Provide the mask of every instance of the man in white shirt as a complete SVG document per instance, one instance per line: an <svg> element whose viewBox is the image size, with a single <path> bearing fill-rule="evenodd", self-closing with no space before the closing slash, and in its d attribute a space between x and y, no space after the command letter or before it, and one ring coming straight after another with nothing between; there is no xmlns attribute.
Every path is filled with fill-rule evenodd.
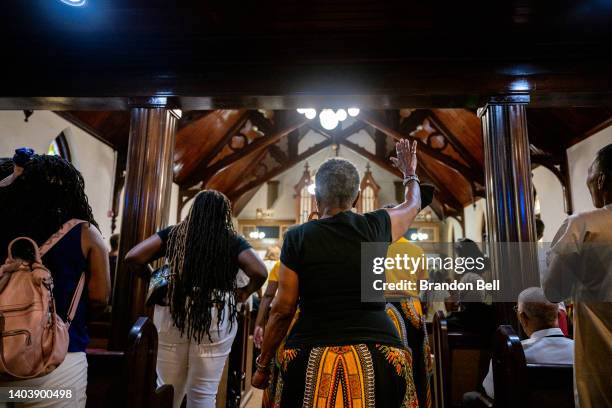
<svg viewBox="0 0 612 408"><path fill-rule="evenodd" d="M523 329L529 338L521 342L527 363L546 364L574 364L574 341L565 337L558 326L558 305L550 302L545 297L543 289L535 287L531 287L521 292L518 298L517 312L519 321ZM488 396L494 399L494 383L492 365L490 362L488 373L482 384Z"/></svg>
<svg viewBox="0 0 612 408"><path fill-rule="evenodd" d="M541 276L541 282L547 297L552 301L558 301L573 295L575 301L574 314L575 362L575 383L576 405L582 408L612 407L612 143L600 150L589 169L587 184L596 210L573 215L567 218L555 236L548 257L548 268L544 270Z"/></svg>

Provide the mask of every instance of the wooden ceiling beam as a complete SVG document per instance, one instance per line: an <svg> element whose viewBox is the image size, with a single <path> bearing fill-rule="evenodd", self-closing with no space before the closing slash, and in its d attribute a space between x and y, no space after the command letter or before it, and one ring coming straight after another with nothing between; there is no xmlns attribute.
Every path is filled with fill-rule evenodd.
<svg viewBox="0 0 612 408"><path fill-rule="evenodd" d="M231 201L237 200L245 193L278 176L291 168L300 162L307 159L322 150L332 145L332 140L327 139L311 147L302 153L298 155L295 159L290 161L271 170L267 173L244 185L228 195Z"/></svg>
<svg viewBox="0 0 612 408"><path fill-rule="evenodd" d="M416 109L405 119L401 123L399 129L404 133L409 134L417 129L417 127L423 123L424 119L426 119L428 115L428 109Z"/></svg>
<svg viewBox="0 0 612 408"><path fill-rule="evenodd" d="M103 143L115 150L119 150L119 147L114 144L100 132L76 116L72 113L68 111L54 111L54 113L92 136Z"/></svg>
<svg viewBox="0 0 612 408"><path fill-rule="evenodd" d="M444 203L462 215L464 206L455 197L445 184L441 182L435 174L428 167L425 161L419 159L419 167L422 171L426 178L430 180L434 184L441 194L443 203Z"/></svg>
<svg viewBox="0 0 612 408"><path fill-rule="evenodd" d="M214 174L208 174L207 167L209 164L223 149L240 130L249 118L249 111L244 111L240 116L230 127L219 141L215 145L199 162L195 168L181 184L182 184L188 187L195 185L200 181L202 181L202 186L206 184Z"/></svg>
<svg viewBox="0 0 612 408"><path fill-rule="evenodd" d="M309 121L304 117L300 117L295 120L293 120L285 127L283 129L277 130L275 134L268 136L264 136L256 139L241 149L217 161L208 167L203 173L202 180L209 180L213 176L226 168L235 162L253 153L261 150L279 141L283 137L295 130L305 125Z"/></svg>
<svg viewBox="0 0 612 408"><path fill-rule="evenodd" d="M480 179L476 181L482 184L484 181L484 171L481 164L476 159L464 145L463 145L455 134L447 128L443 121L433 111L429 110L428 118L433 126L435 128L441 133L444 138L446 138L453 148L468 164L472 168L479 173Z"/></svg>
<svg viewBox="0 0 612 408"><path fill-rule="evenodd" d="M177 131L203 118L209 114L213 112L213 110L196 110L192 111L184 111L181 117L178 121L177 127Z"/></svg>
<svg viewBox="0 0 612 408"><path fill-rule="evenodd" d="M268 149L261 151L248 165L241 173L245 175L249 175L253 174L257 166L263 161L265 157L268 153ZM238 188L245 180L243 176L239 177L230 184L224 192L228 197L232 195L232 192Z"/></svg>
<svg viewBox="0 0 612 408"><path fill-rule="evenodd" d="M408 139L412 141L416 140L420 151L448 167L464 177L471 183L474 181L480 181L480 176L476 171L451 157L427 145L417 138L403 134L397 130L391 128L383 122L370 113L362 111L359 116L360 120L387 134L389 136L396 140Z"/></svg>

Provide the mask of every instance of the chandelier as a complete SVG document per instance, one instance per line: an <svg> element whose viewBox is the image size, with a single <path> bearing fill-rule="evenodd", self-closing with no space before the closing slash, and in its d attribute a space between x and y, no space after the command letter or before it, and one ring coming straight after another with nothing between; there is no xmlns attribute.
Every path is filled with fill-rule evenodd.
<svg viewBox="0 0 612 408"><path fill-rule="evenodd" d="M360 109L355 107L344 109L342 108L335 111L332 109L322 109L318 114L321 125L324 129L331 130L335 129L339 123L345 120L349 117L355 117L359 115ZM314 119L317 115L317 110L310 108L298 108L297 112L304 115L308 119Z"/></svg>

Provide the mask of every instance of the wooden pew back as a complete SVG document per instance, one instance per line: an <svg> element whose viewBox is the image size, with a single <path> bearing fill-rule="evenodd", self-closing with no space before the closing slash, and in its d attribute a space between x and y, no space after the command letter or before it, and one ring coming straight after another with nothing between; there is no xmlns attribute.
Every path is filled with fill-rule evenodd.
<svg viewBox="0 0 612 408"><path fill-rule="evenodd" d="M555 365L527 364L521 342L511 326L500 326L496 333L493 361L495 397L495 407L503 408L520 406L524 407L545 408L552 407L559 408L574 407L573 382L573 367L569 365Z"/></svg>
<svg viewBox="0 0 612 408"><path fill-rule="evenodd" d="M449 331L443 311L438 311L434 317L432 326L433 336L433 348L435 365L434 384L434 399L436 408L460 407L463 393L477 389L486 373L490 356L490 340L479 333Z"/></svg>
<svg viewBox="0 0 612 408"><path fill-rule="evenodd" d="M156 384L157 336L157 330L149 317L140 317L129 332L128 339L128 345L126 351L111 351L96 349L87 351L88 367L87 408L105 407L156 408L172 408L173 392L172 386L166 385L158 388Z"/></svg>

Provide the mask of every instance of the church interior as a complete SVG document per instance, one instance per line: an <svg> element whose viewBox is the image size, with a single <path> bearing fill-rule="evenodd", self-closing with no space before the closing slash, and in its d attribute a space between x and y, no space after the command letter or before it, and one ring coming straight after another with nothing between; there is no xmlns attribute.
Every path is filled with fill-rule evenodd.
<svg viewBox="0 0 612 408"><path fill-rule="evenodd" d="M532 1L447 3L353 1L187 2L91 0L43 0L4 4L0 23L6 47L0 87L0 164L9 161L17 149L28 146L38 155L60 156L82 174L85 194L108 251L116 251L116 269L110 271L112 294L103 314L87 323L87 407L173 407L173 386L157 381L158 331L154 323L154 308L146 302L150 279L123 260L131 249L158 231L185 221L200 191L217 190L231 202L231 223L270 271L281 257L285 234L298 226L319 221L315 176L327 159L340 158L350 161L359 172L359 195L351 211L360 215L403 204L407 190L405 174L393 163L397 141L416 142L417 178L435 189L431 203L420 211L403 237L414 246L472 241L489 257L489 245L505 242L555 242L568 217L594 210L587 179L592 161L612 140L612 6L602 1L542 3ZM495 399L481 392L477 407L562 407L575 406L575 377L572 365L528 363L520 341L529 338L509 303L497 304L492 315L494 335L453 327L447 320L453 309L441 299L436 310L425 310L422 317L428 376L428 395L407 406L444 408L466 406L464 394L479 390L491 363L495 371ZM254 338L259 306L267 284L243 303L237 313L237 331L216 392L216 407L293 407L265 401L266 394L252 385L260 351ZM581 400L585 408L612 401L612 382L601 381L600 396ZM355 405L346 398L302 406L392 407L384 403ZM567 338L575 339L572 299L565 299ZM611 303L605 303L607 347L612 345ZM493 263L491 274L502 282L522 277L504 275ZM612 364L607 349L591 350ZM111 248L111 236L119 235L117 248Z"/></svg>

